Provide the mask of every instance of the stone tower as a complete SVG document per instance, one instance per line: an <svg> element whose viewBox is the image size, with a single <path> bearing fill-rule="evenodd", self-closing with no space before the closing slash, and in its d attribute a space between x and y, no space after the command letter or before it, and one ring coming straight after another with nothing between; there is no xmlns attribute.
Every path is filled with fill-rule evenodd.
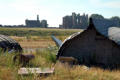
<svg viewBox="0 0 120 80"><path fill-rule="evenodd" d="M37 21L39 21L39 15L37 15Z"/></svg>

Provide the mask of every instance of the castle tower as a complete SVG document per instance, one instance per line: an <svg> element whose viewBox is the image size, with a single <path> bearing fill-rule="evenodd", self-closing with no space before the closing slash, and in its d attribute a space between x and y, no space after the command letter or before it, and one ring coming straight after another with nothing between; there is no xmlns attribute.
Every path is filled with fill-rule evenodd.
<svg viewBox="0 0 120 80"><path fill-rule="evenodd" d="M39 15L37 15L37 21L39 21Z"/></svg>
<svg viewBox="0 0 120 80"><path fill-rule="evenodd" d="M75 28L77 24L77 17L75 12L73 12L72 15L72 28Z"/></svg>

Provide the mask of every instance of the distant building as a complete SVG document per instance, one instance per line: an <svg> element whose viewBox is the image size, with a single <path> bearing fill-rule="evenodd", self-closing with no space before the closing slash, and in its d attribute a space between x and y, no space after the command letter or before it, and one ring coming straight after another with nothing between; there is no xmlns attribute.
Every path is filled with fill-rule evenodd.
<svg viewBox="0 0 120 80"><path fill-rule="evenodd" d="M39 16L38 14L37 16L37 20L27 20L29 19L25 20L26 27L36 27L47 28L48 26L47 27L48 23L47 25L47 20L42 20L40 23Z"/></svg>
<svg viewBox="0 0 120 80"><path fill-rule="evenodd" d="M47 20L42 20L41 23L41 27L47 28L48 24L47 25Z"/></svg>
<svg viewBox="0 0 120 80"><path fill-rule="evenodd" d="M63 28L67 28L66 29L68 28L72 28L73 24L72 26L73 22L72 24L72 16L67 16L63 17Z"/></svg>
<svg viewBox="0 0 120 80"><path fill-rule="evenodd" d="M86 27L87 25L88 27L88 15L86 14L87 15L83 14L84 15L77 14L73 12L71 16L67 16L63 17L63 24L59 27L62 28L72 28L72 29L76 28L80 28L85 29Z"/></svg>
<svg viewBox="0 0 120 80"><path fill-rule="evenodd" d="M70 29L86 29L88 25L88 14L82 14L84 15L77 14L73 12L72 15L63 17L63 20L62 25L59 26L59 28ZM104 18L102 19L95 19L96 23L96 25L100 26L99 28L103 27L102 26L99 25L104 24L105 27L102 28L104 29L106 27L108 27L108 28L112 26L115 26L120 27L120 21L118 20L113 20Z"/></svg>

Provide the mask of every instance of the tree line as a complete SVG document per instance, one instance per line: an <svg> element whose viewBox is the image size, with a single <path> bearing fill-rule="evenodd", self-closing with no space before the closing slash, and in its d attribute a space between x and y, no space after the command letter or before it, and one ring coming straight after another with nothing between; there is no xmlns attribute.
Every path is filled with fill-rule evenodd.
<svg viewBox="0 0 120 80"><path fill-rule="evenodd" d="M105 19L104 16L103 16L99 14L93 14L89 17L96 19ZM116 20L120 22L120 17L118 16L112 16L112 17L108 19L112 20Z"/></svg>

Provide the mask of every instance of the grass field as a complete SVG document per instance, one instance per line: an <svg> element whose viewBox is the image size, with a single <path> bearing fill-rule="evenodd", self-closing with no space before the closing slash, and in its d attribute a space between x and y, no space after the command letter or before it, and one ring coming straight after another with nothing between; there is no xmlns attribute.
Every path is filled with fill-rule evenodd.
<svg viewBox="0 0 120 80"><path fill-rule="evenodd" d="M73 33L83 31L80 29L53 29L39 28L0 28L0 34L2 34L10 36L49 36L53 35L58 36L67 36L73 34Z"/></svg>
<svg viewBox="0 0 120 80"><path fill-rule="evenodd" d="M24 37L10 36L11 38L16 40L16 41L20 43L20 45L24 48L46 48L50 45L55 46L55 44L51 38L51 36L34 36ZM63 41L64 39L68 37L69 36L56 36L57 38Z"/></svg>
<svg viewBox="0 0 120 80"><path fill-rule="evenodd" d="M40 76L37 74L30 75L32 74L30 74L27 76L18 75L17 72L17 71L20 67L20 65L16 64L18 63L14 64L13 65L12 58L15 55L13 54L0 54L0 80L120 80L120 70L116 70L112 71L108 70L104 70L99 68L91 67L93 68L86 68L88 67L81 65L80 67L79 65L75 66L72 67L67 64L62 64L59 62L55 60L55 54L57 49L55 49L55 47L51 49L49 48L43 50L37 51L34 53L32 54L34 54L36 58L32 60L29 64L33 66L29 66L28 64L28 67L42 67L40 68L49 67L55 67L55 71L54 74L51 74L47 76ZM56 64L54 63L56 62Z"/></svg>
<svg viewBox="0 0 120 80"><path fill-rule="evenodd" d="M32 35L22 36L11 35L9 36L19 42L22 47L25 48L30 48L34 49L35 48L40 48L31 53L35 55L35 59L31 60L27 67L38 67L42 68L47 67L55 67L55 73L47 76L40 76L37 74L30 75L32 74L30 74L27 76L18 75L17 72L20 67L22 66L17 63L15 65L13 62L13 58L15 54L16 53L10 54L0 53L0 80L120 80L120 70L112 70L114 71L99 69L101 68L90 67L92 68L87 68L87 67L83 65L79 66L80 65L72 66L72 67L67 64L62 64L58 61L56 61L56 56L55 56L58 50L58 49L55 45L55 44L52 40L50 36L52 34L46 35L48 36L44 35L40 36L36 35ZM71 33L64 35L60 35L56 34L56 37L62 40L62 41L72 33L76 32L78 30L68 30ZM23 31L28 31L32 29L34 31L40 30L41 29L29 28L13 28L11 29L7 28L7 30L18 30L16 29ZM62 32L67 30L65 30L53 29L42 29L44 33L44 30L45 30L45 32L48 31L54 32L54 30L58 32L59 33L61 33L66 34ZM2 31L6 30L5 28L2 28L0 30L2 29ZM7 33L8 32L4 33L7 34ZM26 54L26 53L27 52L23 53ZM48 34L47 32L46 34Z"/></svg>

